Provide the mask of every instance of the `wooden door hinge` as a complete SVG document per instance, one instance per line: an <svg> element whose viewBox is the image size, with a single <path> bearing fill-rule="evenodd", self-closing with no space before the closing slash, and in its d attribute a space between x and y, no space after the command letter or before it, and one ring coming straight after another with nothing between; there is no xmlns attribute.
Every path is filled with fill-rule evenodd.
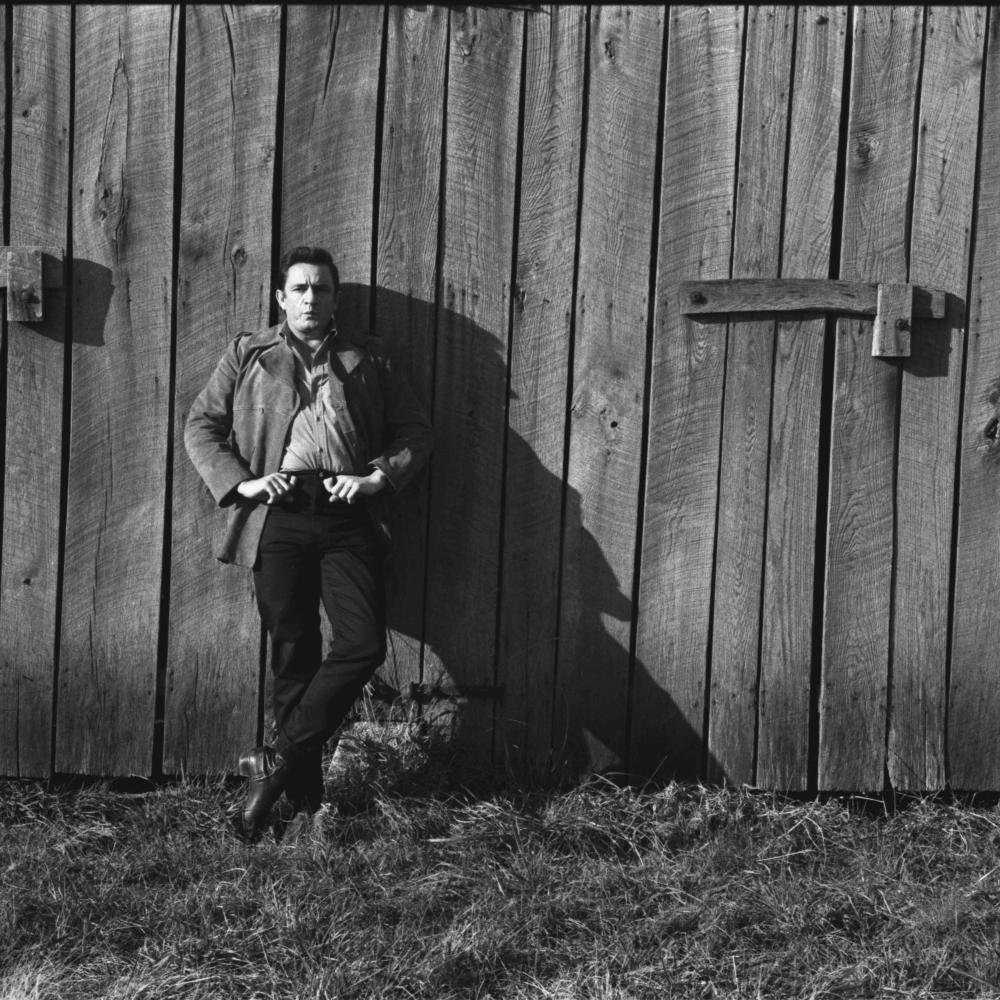
<svg viewBox="0 0 1000 1000"><path fill-rule="evenodd" d="M59 248L32 246L10 246L4 248L4 265L0 270L0 282L7 291L6 317L8 321L27 323L41 322L44 318L44 290L62 288L64 283L64 250Z"/></svg>

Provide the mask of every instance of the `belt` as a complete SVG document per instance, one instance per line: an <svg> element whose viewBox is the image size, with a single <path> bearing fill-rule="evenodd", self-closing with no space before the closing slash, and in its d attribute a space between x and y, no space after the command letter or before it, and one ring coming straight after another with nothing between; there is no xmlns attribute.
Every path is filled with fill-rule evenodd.
<svg viewBox="0 0 1000 1000"><path fill-rule="evenodd" d="M331 515L354 519L365 516L363 503L348 504L338 501L331 501L330 496L322 482L323 479L337 475L325 470L308 469L310 470L281 470L282 474L296 478L292 490L271 506L290 512L307 511L314 513L327 513Z"/></svg>

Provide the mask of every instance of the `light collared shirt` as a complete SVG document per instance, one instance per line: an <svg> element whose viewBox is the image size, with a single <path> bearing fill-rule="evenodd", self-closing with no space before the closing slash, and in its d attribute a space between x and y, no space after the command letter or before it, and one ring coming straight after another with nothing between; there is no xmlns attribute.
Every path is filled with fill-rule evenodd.
<svg viewBox="0 0 1000 1000"><path fill-rule="evenodd" d="M295 378L300 400L300 408L292 423L288 441L281 465L282 471L325 470L333 474L354 472L355 460L350 444L343 431L341 414L346 413L346 401L340 380L331 376L330 351L337 332L334 326L311 358L309 348L290 332L285 329L284 336L295 357L296 374Z"/></svg>

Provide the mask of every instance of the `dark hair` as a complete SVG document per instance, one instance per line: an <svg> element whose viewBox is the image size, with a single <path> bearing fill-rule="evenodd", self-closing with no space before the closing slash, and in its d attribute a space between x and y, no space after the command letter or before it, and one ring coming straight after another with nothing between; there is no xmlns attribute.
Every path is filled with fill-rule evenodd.
<svg viewBox="0 0 1000 1000"><path fill-rule="evenodd" d="M333 281L333 289L335 296L339 290L339 274L331 255L325 248L301 245L292 248L282 255L279 264L278 287L284 289L289 269L296 264L310 264L329 268Z"/></svg>

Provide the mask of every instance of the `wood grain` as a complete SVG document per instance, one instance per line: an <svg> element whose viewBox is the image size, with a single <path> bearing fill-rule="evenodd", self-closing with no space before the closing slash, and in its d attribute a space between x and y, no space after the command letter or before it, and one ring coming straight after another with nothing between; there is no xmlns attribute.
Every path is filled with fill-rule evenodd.
<svg viewBox="0 0 1000 1000"><path fill-rule="evenodd" d="M56 770L100 774L151 773L166 490L169 413L173 175L177 26L170 7L79 7L76 11L74 191L73 218L73 354L70 446ZM114 58L108 59L108 37L115 39Z"/></svg>
<svg viewBox="0 0 1000 1000"><path fill-rule="evenodd" d="M825 789L881 790L885 765L887 695L894 522L893 498L899 370L894 362L871 358L872 324L865 320L840 320L837 325L833 408L819 749L819 785ZM856 9L840 278L847 280L906 281L908 194L922 24L920 8L865 8Z"/></svg>
<svg viewBox="0 0 1000 1000"><path fill-rule="evenodd" d="M675 294L679 280L729 278L736 157L737 115L744 12L736 7L671 8L668 41L662 192L649 421L649 439L632 708L631 771L690 777L703 772L704 724L726 327L685 320Z"/></svg>
<svg viewBox="0 0 1000 1000"><path fill-rule="evenodd" d="M46 293L46 319L40 324L7 323L5 350L7 364L5 385L2 568L0 572L0 733L0 774L22 777L47 777L51 772L52 715L56 651L63 433L66 291ZM68 208L71 9L63 5L17 6L13 10L10 56L12 63L10 192L10 218L6 221L11 244L66 246Z"/></svg>
<svg viewBox="0 0 1000 1000"><path fill-rule="evenodd" d="M819 451L824 352L825 319L778 322L773 383L762 621L756 782L762 786L797 791L809 786L810 699L813 663L813 611L819 465L824 460ZM843 64L848 20L845 7L803 7L797 11L796 50L789 139L785 221L781 263L782 273L803 275L826 285L830 264L839 124L843 94Z"/></svg>
<svg viewBox="0 0 1000 1000"><path fill-rule="evenodd" d="M389 11L378 234L377 275L375 294L375 330L408 376L418 396L430 413L433 391L437 274L437 252L441 191L441 168L447 58L448 12L440 7L421 9L392 6ZM388 683L403 694L422 680L429 474L425 473L394 501L392 512L393 555L387 576L389 616L389 652L382 672Z"/></svg>
<svg viewBox="0 0 1000 1000"><path fill-rule="evenodd" d="M955 479L959 434L965 327L964 303L968 273L976 168L976 155L986 11L977 7L929 8L927 14L920 99L920 124L915 175L910 264L911 281L932 280L955 298L955 306L943 322L915 324L910 357L903 367L897 483L897 541L888 773L895 788L930 790L945 788L946 667L948 656L949 599Z"/></svg>
<svg viewBox="0 0 1000 1000"><path fill-rule="evenodd" d="M552 7L551 16L528 19L517 273L510 367L510 393L504 498L503 563L497 678L504 691L499 721L503 757L509 767L544 773L548 766L552 741L552 716L558 628L559 564L567 392L573 323L573 298L586 53L587 13L580 7Z"/></svg>
<svg viewBox="0 0 1000 1000"><path fill-rule="evenodd" d="M432 469L425 646L425 682L463 697L460 740L479 758L492 755L495 700L495 658L506 401L507 355L510 316L519 96L524 13L490 8L468 8L451 12L446 138L446 174L434 394L435 455Z"/></svg>
<svg viewBox="0 0 1000 1000"><path fill-rule="evenodd" d="M287 9L280 219L280 252L298 245L319 245L331 251L342 284L336 319L338 328L350 334L371 331L373 220L376 168L377 108L384 13L382 5L288 5ZM272 727L270 672L266 673L265 729ZM333 628L323 607L320 612L325 647L332 642Z"/></svg>
<svg viewBox="0 0 1000 1000"><path fill-rule="evenodd" d="M851 313L876 315L880 285L876 283L843 281L826 278L783 277L774 279L758 278L739 278L681 282L678 289L684 315L719 316L726 313L823 312ZM946 299L943 290L914 287L913 316L944 318ZM802 209L793 203L787 209L793 213ZM799 265L792 265L791 272L797 274ZM829 141L836 138L835 134L824 137Z"/></svg>
<svg viewBox="0 0 1000 1000"><path fill-rule="evenodd" d="M633 598L648 325L654 165L656 161L664 26L663 7L595 7L591 14L590 81L580 229L580 253L573 367L562 579L556 732L577 767L602 772L623 769L629 756L624 734L627 719Z"/></svg>
<svg viewBox="0 0 1000 1000"><path fill-rule="evenodd" d="M370 324L370 285L372 278L373 215L378 91L384 11L382 5L294 5L287 7L287 46L282 156L281 247L283 251L297 244L317 244L330 249L345 287L336 316L340 327L367 330Z"/></svg>
<svg viewBox="0 0 1000 1000"><path fill-rule="evenodd" d="M270 318L272 216L281 13L277 7L249 6L218 7L187 6L182 206L179 254L170 602L163 767L167 773L232 771L238 752L256 741L259 733L260 630L248 569L220 566L213 555L224 525L225 512L218 510L182 448L183 426L191 404L230 341L238 332L266 327Z"/></svg>
<svg viewBox="0 0 1000 1000"><path fill-rule="evenodd" d="M753 782L754 774L764 542L767 511L768 458L775 331L775 321L743 322L733 316L728 338L719 485L709 727L710 780L724 777L734 783ZM783 193L794 34L794 9L787 7L753 7L748 10L739 168L734 237L733 274L739 277L777 277L780 267Z"/></svg>
<svg viewBox="0 0 1000 1000"><path fill-rule="evenodd" d="M1000 411L1000 343L996 335L1000 315L1000 205L1000 24L991 10L983 87L980 170L975 207L976 224L970 287L967 371L961 427L961 467L950 686L948 691L947 744L951 787L958 789L1000 789L1000 740L996 721L1000 716L1000 688L996 681L997 652L1000 647L1000 620L997 616L995 594L1000 572L1000 547L997 543L997 511L1000 507L1000 465L995 422Z"/></svg>

